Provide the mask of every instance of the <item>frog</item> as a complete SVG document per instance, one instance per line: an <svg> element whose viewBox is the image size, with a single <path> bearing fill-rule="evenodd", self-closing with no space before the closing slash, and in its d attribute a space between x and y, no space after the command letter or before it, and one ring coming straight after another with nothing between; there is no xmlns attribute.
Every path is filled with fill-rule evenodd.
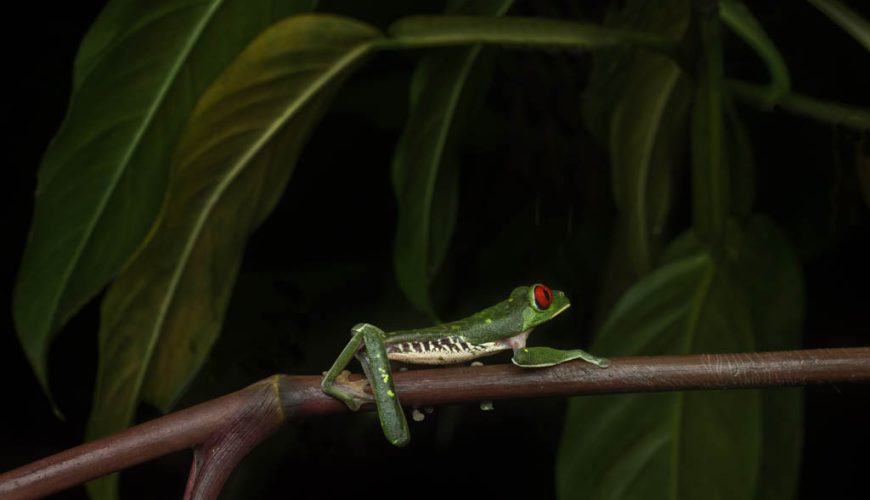
<svg viewBox="0 0 870 500"><path fill-rule="evenodd" d="M418 365L446 365L467 362L509 350L513 350L512 363L523 368L543 368L579 359L601 368L608 368L610 361L579 349L563 350L546 347L526 347L527 339L534 328L555 318L570 307L570 302L564 292L552 289L543 283L536 283L530 286L517 286L505 300L484 309L466 318L422 328L386 332L369 323L360 323L351 328L351 339L322 379L321 388L325 393L341 401L353 411L359 410L363 404L374 401L383 433L391 444L401 447L407 445L410 440L410 433L401 404L395 390L390 362L395 361ZM373 395L366 394L360 385L349 382L345 368L355 357L361 365Z"/></svg>

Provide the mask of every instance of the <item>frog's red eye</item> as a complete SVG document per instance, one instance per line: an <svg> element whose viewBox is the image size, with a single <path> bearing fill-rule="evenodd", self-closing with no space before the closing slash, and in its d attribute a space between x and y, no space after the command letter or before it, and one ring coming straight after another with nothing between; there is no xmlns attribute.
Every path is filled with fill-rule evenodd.
<svg viewBox="0 0 870 500"><path fill-rule="evenodd" d="M550 289L545 285L539 284L534 286L534 298L536 307L540 310L546 310L551 306L553 299L552 293Z"/></svg>

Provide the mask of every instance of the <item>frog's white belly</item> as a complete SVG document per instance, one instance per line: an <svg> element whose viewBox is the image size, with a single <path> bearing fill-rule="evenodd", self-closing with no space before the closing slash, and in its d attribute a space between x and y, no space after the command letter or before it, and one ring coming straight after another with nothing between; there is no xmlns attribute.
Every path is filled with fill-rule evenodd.
<svg viewBox="0 0 870 500"><path fill-rule="evenodd" d="M415 364L439 365L463 362L490 355L510 348L509 346L495 342L489 342L481 344L472 344L457 337L447 337L442 339L434 340L408 341L387 345L387 357L392 360Z"/></svg>
<svg viewBox="0 0 870 500"><path fill-rule="evenodd" d="M386 347L388 359L407 363L416 364L438 365L464 362L490 355L506 350L524 347L529 330L518 335L501 340L478 344L474 344L458 336L450 336L433 340L408 341L389 344Z"/></svg>

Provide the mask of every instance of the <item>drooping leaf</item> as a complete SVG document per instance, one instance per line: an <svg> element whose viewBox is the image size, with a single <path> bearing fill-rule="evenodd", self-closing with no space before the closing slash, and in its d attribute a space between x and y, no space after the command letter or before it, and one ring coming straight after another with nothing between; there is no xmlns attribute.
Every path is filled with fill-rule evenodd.
<svg viewBox="0 0 870 500"><path fill-rule="evenodd" d="M785 61L758 21L744 3L736 0L722 0L720 4L720 17L728 26L756 51L766 64L771 78L768 95L771 101L790 93L790 77Z"/></svg>
<svg viewBox="0 0 870 500"><path fill-rule="evenodd" d="M411 91L410 116L395 150L392 165L393 188L398 200L398 222L394 249L396 278L401 288L414 307L436 317L429 293L429 287L446 254L454 227L458 201L458 162L456 156L457 138L461 137L465 119L464 112L483 90L474 80L486 80L486 74L472 74L482 48L476 47L445 49L426 56L418 65L413 76ZM486 15L503 15L513 1L489 0L484 2L455 2L450 12Z"/></svg>
<svg viewBox="0 0 870 500"><path fill-rule="evenodd" d="M610 149L614 195L627 235L628 253L636 275L642 275L650 270L661 245L663 230L670 208L673 177L676 167L683 160L691 90L688 80L676 63L660 55L649 53L634 58L633 63L627 71L633 84L628 86L613 110L610 125Z"/></svg>
<svg viewBox="0 0 870 500"><path fill-rule="evenodd" d="M642 65L651 52L622 47L593 54L593 63L588 82L583 94L582 109L583 117L587 127L601 144L610 144L611 122L615 109L626 94L634 91L637 86L643 86L647 82L637 80L644 76L633 68L638 63ZM616 29L625 29L638 30L659 34L676 42L684 35L689 23L690 3L685 0L631 0L609 10L604 21L604 26Z"/></svg>
<svg viewBox="0 0 870 500"><path fill-rule="evenodd" d="M620 275L630 279L648 272L657 255L663 239L671 202L672 179L684 158L683 149L686 135L687 100L691 94L687 78L672 60L647 50L622 47L593 54L593 66L583 97L581 110L586 125L600 143L608 147L611 160L613 193L619 212L618 237L613 240L609 274ZM686 0L656 0L652 1L629 1L609 9L603 25L611 28L640 30L659 34L677 42L688 28L690 5ZM623 280L608 280L602 296L617 297L624 287Z"/></svg>
<svg viewBox="0 0 870 500"><path fill-rule="evenodd" d="M163 201L171 150L191 109L206 86L252 37L276 19L313 8L313 0L293 0L279 3L263 0L116 0L110 1L83 41L76 59L73 92L66 119L49 147L40 166L32 228L19 273L14 299L14 316L19 339L42 386L48 391L46 364L49 346L56 331L120 271L146 236Z"/></svg>
<svg viewBox="0 0 870 500"><path fill-rule="evenodd" d="M88 435L91 439L128 426L140 397L166 410L198 369L219 332L247 237L273 208L289 178L302 145L345 77L369 54L381 36L376 30L360 22L327 15L302 15L279 22L258 36L208 89L198 103L173 156L173 168L167 203L152 239L111 287L104 301L100 340L100 364ZM90 489L101 498L108 498L115 486L109 481L101 481Z"/></svg>
<svg viewBox="0 0 870 500"><path fill-rule="evenodd" d="M691 146L692 152L692 191L694 227L700 237L709 242L723 238L727 218L729 214L729 175L723 145L724 140L723 97L722 93L723 79L722 53L719 21L714 7L703 8L698 17L702 53L697 76L698 82L692 116Z"/></svg>
<svg viewBox="0 0 870 500"><path fill-rule="evenodd" d="M807 0L813 5L821 11L848 33L866 49L870 52L870 23L860 15L838 0Z"/></svg>

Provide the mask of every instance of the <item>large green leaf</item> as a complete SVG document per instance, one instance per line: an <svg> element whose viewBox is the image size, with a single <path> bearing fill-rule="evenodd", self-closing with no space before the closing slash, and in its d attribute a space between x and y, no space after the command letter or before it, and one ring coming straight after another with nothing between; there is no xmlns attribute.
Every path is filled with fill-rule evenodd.
<svg viewBox="0 0 870 500"><path fill-rule="evenodd" d="M673 179L676 167L684 157L691 90L688 80L676 63L660 55L647 53L635 58L628 72L634 84L628 86L611 113L610 149L614 195L627 235L628 254L636 275L642 275L649 271L657 256L664 233L664 228L670 208Z"/></svg>
<svg viewBox="0 0 870 500"><path fill-rule="evenodd" d="M561 498L734 498L791 498L794 494L799 465L802 425L802 392L798 388L761 391L730 391L576 398L571 401L557 465L557 484ZM727 229L726 248L717 261L691 231L676 241L665 255L665 263L629 290L615 307L594 344L593 351L605 355L649 355L700 352L738 352L753 349L794 349L798 344L803 312L803 287L798 259L779 231L765 218L754 216L741 225L731 219Z"/></svg>
<svg viewBox="0 0 870 500"><path fill-rule="evenodd" d="M659 498L677 499L716 498L738 500L754 498L758 476L761 434L761 405L758 390L623 395L573 399L569 404L566 425L557 461L557 491L560 498L638 499ZM676 242L667 253L667 263L646 276L627 292L614 308L593 345L593 351L607 356L679 354L703 352L742 352L754 348L750 314L727 268L717 263L691 233Z"/></svg>
<svg viewBox="0 0 870 500"><path fill-rule="evenodd" d="M739 243L730 245L733 257L731 268L746 295L755 332L757 349L764 351L799 349L805 307L804 286L798 257L782 233L767 218L756 216L749 219L743 235L732 227L731 235ZM794 498L798 482L803 438L803 388L787 388L783 389L767 389L762 391L763 435L760 476L756 498L760 500Z"/></svg>
<svg viewBox="0 0 870 500"><path fill-rule="evenodd" d="M720 5L720 16L724 22L748 44L752 47L765 62L771 77L768 94L771 101L775 100L790 92L790 76L784 60L760 24L745 4L736 0L721 0Z"/></svg>
<svg viewBox="0 0 870 500"><path fill-rule="evenodd" d="M312 0L293 0L277 3L268 0L116 0L109 3L85 37L76 60L73 93L66 119L47 151L40 168L32 228L19 273L14 300L14 315L19 338L42 386L48 391L46 364L51 339L58 328L117 274L144 239L163 201L170 152L191 109L206 86L254 35L276 19L314 7Z"/></svg>
<svg viewBox="0 0 870 500"><path fill-rule="evenodd" d="M455 149L463 129L465 111L484 89L470 80L486 80L485 75L471 75L482 49L478 47L444 49L426 56L418 65L412 79L409 118L395 150L392 165L393 188L398 198L398 221L395 244L395 267L398 284L415 308L436 317L429 293L429 286L447 251L455 223L458 200L458 163ZM450 11L454 13L489 15L503 15L512 4L512 0L490 0L482 2L455 2Z"/></svg>
<svg viewBox="0 0 870 500"><path fill-rule="evenodd" d="M302 145L345 77L367 56L381 37L376 30L360 22L327 15L304 15L279 22L258 36L207 90L195 108L174 155L168 199L155 233L135 260L112 285L104 301L100 341L100 363L88 438L95 438L124 428L130 421L141 396L165 411L199 368L219 331L247 237L272 209L283 191ZM115 488L110 480L91 487L103 497Z"/></svg>

